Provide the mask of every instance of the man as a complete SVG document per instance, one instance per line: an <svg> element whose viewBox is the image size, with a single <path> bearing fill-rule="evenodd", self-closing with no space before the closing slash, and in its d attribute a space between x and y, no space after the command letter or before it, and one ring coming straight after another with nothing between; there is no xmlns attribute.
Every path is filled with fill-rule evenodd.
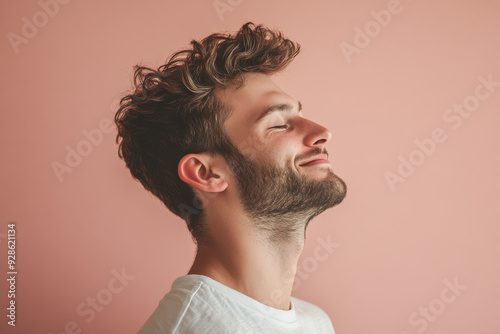
<svg viewBox="0 0 500 334"><path fill-rule="evenodd" d="M335 333L330 318L321 308L290 295L299 257L304 247L306 227L311 219L325 210L339 204L346 196L346 183L333 173L325 146L332 135L327 129L303 117L301 103L285 93L273 81L271 76L285 68L300 51L300 45L265 27L248 22L235 34L213 34L200 41L191 41L192 49L176 52L167 63L156 70L136 65L134 80L135 90L123 98L114 119L118 128L119 154L125 161L133 176L155 195L173 212L184 219L197 247L197 253L193 265L187 274L176 279L157 308L140 330L140 334L173 333Z"/></svg>

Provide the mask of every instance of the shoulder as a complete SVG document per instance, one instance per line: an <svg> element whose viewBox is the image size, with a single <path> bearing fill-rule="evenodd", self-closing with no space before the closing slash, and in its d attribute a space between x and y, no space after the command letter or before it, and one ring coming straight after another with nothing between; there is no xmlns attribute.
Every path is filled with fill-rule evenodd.
<svg viewBox="0 0 500 334"><path fill-rule="evenodd" d="M220 325L224 323L222 321L225 317L223 305L219 305L221 302L209 287L202 282L197 282L192 284L179 284L173 285L171 290L162 298L157 307L142 327L138 334L157 334L170 333L174 334L183 333L217 333L221 332ZM209 323L207 319L211 320Z"/></svg>
<svg viewBox="0 0 500 334"><path fill-rule="evenodd" d="M326 312L320 307L310 302L291 296L291 300L297 312L316 313L326 316L328 316Z"/></svg>
<svg viewBox="0 0 500 334"><path fill-rule="evenodd" d="M301 322L319 326L324 330L329 333L335 333L334 331L333 324L330 317L325 310L318 306L312 303L292 296L291 299L292 302L296 311L297 315Z"/></svg>

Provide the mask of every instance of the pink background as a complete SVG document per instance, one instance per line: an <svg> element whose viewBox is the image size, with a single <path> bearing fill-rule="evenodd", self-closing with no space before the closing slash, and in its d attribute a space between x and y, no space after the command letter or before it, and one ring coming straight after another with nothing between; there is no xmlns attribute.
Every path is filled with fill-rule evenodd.
<svg viewBox="0 0 500 334"><path fill-rule="evenodd" d="M219 0L230 8L219 16L212 1L70 1L48 16L36 0L0 3L2 120L0 124L2 171L0 177L1 333L52 333L71 332L72 321L84 333L136 333L176 278L187 273L196 251L183 221L172 214L134 179L118 157L114 131L95 130L97 144L86 147L84 131L92 131L115 114L117 97L131 86L132 67L136 62L158 67L173 52L215 31L235 31L247 20L277 28L302 45L303 52L286 71L274 78L286 93L302 101L307 117L329 128L334 136L327 147L335 170L348 184L348 195L342 204L318 216L308 227L306 246L298 263L303 275L292 295L318 304L330 315L337 334L500 333L500 267L499 151L500 87L496 87L458 127L443 118L455 104L473 103L480 76L500 83L500 2L492 0L457 1L403 0L384 28L369 14L391 7L391 1L281 1ZM6 241L7 223L17 222L17 327L7 326ZM52 163L66 164L67 147L87 152L77 165L58 179ZM397 173L401 157L419 164L391 189L385 173ZM446 140L435 144L429 155L421 154L415 141L430 139L435 128L441 128ZM357 38L358 52L346 57L341 50L342 42L355 46L356 29L372 29L366 47ZM9 32L22 37L23 24L38 22L39 30L15 48L9 40ZM315 257L315 249L328 238L338 246L326 259ZM106 304L91 320L87 298L98 298ZM113 269L131 276L124 286L113 280ZM454 282L455 278L462 287L454 296L444 281ZM428 319L420 314L429 309Z"/></svg>

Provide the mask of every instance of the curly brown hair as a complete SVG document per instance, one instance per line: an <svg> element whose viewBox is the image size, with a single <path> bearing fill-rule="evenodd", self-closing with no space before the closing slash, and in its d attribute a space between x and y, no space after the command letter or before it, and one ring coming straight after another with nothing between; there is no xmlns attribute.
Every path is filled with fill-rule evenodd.
<svg viewBox="0 0 500 334"><path fill-rule="evenodd" d="M246 22L235 35L216 33L210 35L199 41L191 40L192 49L178 51L171 56L167 63L155 70L138 64L134 66L134 89L122 98L114 118L118 131L116 142L119 143L118 154L125 162L131 173L145 188L161 200L168 209L178 216L184 219L195 243L209 239L203 227L203 210L198 203L202 203L191 187L179 178L178 171L178 163L185 154L206 152L220 155L227 159L234 147L223 129L223 124L232 111L215 96L214 88L239 87L244 84L241 77L244 72L256 72L271 74L284 69L300 51L300 45L285 38L281 32L275 32L261 25L256 26L251 22Z"/></svg>

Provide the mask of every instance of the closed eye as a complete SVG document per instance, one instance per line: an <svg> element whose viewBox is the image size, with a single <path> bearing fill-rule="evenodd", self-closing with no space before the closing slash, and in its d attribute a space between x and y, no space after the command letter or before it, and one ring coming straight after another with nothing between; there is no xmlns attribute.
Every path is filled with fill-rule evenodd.
<svg viewBox="0 0 500 334"><path fill-rule="evenodd" d="M288 128L288 126L286 123L285 125L275 126L274 126L269 129L278 129L282 128L284 129Z"/></svg>

